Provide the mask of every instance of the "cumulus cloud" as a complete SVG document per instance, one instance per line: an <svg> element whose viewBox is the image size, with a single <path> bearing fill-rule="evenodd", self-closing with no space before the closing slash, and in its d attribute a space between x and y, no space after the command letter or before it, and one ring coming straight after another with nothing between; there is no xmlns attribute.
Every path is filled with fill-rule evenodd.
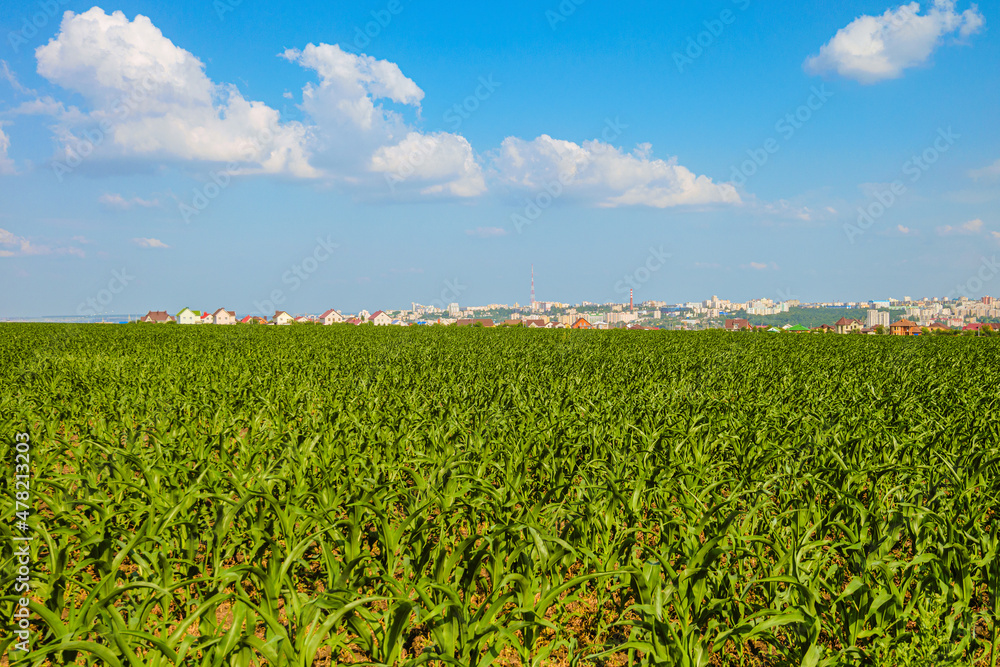
<svg viewBox="0 0 1000 667"><path fill-rule="evenodd" d="M159 239L151 238L134 238L132 240L134 244L142 248L159 249L166 249L170 247Z"/></svg>
<svg viewBox="0 0 1000 667"><path fill-rule="evenodd" d="M479 227L475 229L466 230L466 234L482 238L490 238L504 236L508 233L506 229L498 227Z"/></svg>
<svg viewBox="0 0 1000 667"><path fill-rule="evenodd" d="M963 39L981 30L985 20L975 4L959 14L955 8L955 0L935 0L923 15L920 3L912 2L887 11L879 16L862 15L840 30L817 54L807 59L804 66L808 73L819 74L830 72L867 84L900 77L906 69L925 64L947 35L957 34Z"/></svg>
<svg viewBox="0 0 1000 667"><path fill-rule="evenodd" d="M302 50L288 49L281 56L317 74L318 84L308 83L303 89L301 107L313 121L314 162L344 182L384 189L396 195L398 190L413 190L421 194L460 197L476 197L486 190L481 168L468 141L459 135L442 132L424 134L411 128L399 112L385 108L382 103L388 101L418 110L425 94L416 83L404 75L397 64L362 54L347 53L337 45L309 44ZM366 184L358 175L366 173L382 177Z"/></svg>
<svg viewBox="0 0 1000 667"><path fill-rule="evenodd" d="M900 234L905 235L910 235L914 233L910 228L900 224L901 225L897 225L897 230Z"/></svg>
<svg viewBox="0 0 1000 667"><path fill-rule="evenodd" d="M0 175L11 174L17 173L16 172L13 161L8 156L8 152L10 144L9 138L3 130L3 125L0 123Z"/></svg>
<svg viewBox="0 0 1000 667"><path fill-rule="evenodd" d="M938 227L936 231L941 235L947 235L960 234L973 235L978 234L984 231L984 222L980 219L975 219L956 227L949 225Z"/></svg>
<svg viewBox="0 0 1000 667"><path fill-rule="evenodd" d="M229 173L262 173L323 180L362 194L469 198L481 196L493 185L536 191L553 183L579 201L603 207L636 206L663 207L743 203L733 184L716 182L679 164L677 158L655 159L650 145L641 145L630 153L598 140L577 144L543 135L531 141L509 136L496 151L483 158L459 133L419 131L407 117L419 115L424 92L396 63L346 51L337 45L309 44L301 49L289 49L278 55L316 75L301 91L302 122L282 122L279 112L263 103L246 99L235 86L211 81L198 57L172 43L145 15L130 20L120 11L109 14L97 6L82 14L65 13L57 36L36 50L39 73L53 83L80 94L85 103L76 108L49 96L20 104L12 113L48 115L56 120L55 132L64 162L89 145L90 160L133 160L158 165L166 163L226 164ZM142 201L109 194L103 205L119 209L147 205Z"/></svg>
<svg viewBox="0 0 1000 667"><path fill-rule="evenodd" d="M128 200L119 194L106 193L99 198L99 202L103 205L109 208L121 210L127 210L135 207L152 208L160 205L159 199L147 200L137 197Z"/></svg>
<svg viewBox="0 0 1000 667"><path fill-rule="evenodd" d="M411 181L421 183L421 194L447 194L458 197L471 197L479 195L487 190L481 168L475 158L471 145L464 137L443 132L428 134L411 132L397 145L380 147L371 159L370 167L372 171L384 174L386 182L393 192L401 184Z"/></svg>
<svg viewBox="0 0 1000 667"><path fill-rule="evenodd" d="M18 236L7 230L0 228L0 257L30 256L41 255L75 255L84 258L84 253L81 249L73 247L52 247L45 245L35 245L27 238Z"/></svg>
<svg viewBox="0 0 1000 667"><path fill-rule="evenodd" d="M512 187L536 191L545 189L554 190L593 200L601 207L636 205L664 208L686 205L721 204L738 204L742 201L734 186L727 183L715 183L709 177L695 174L672 158L665 160L651 158L651 146L644 144L631 153L626 153L611 145L597 140L586 141L581 145L543 135L531 141L510 137L504 140L494 162L494 167L500 181Z"/></svg>
<svg viewBox="0 0 1000 667"><path fill-rule="evenodd" d="M993 163L993 164L983 168L970 171L969 174L974 180L985 179L991 179L1000 177L1000 159Z"/></svg>
<svg viewBox="0 0 1000 667"><path fill-rule="evenodd" d="M191 53L174 45L147 17L140 15L130 22L120 10L109 15L97 6L82 14L65 13L58 36L36 50L38 72L48 80L81 95L94 110L75 123L65 120L60 133L68 157L85 139L113 157L141 157L150 159L240 163L250 171L277 173L285 172L302 177L317 176L309 163L304 144L306 129L297 123L280 123L279 112L262 103L246 100L234 86L214 84L204 73L204 65Z"/></svg>

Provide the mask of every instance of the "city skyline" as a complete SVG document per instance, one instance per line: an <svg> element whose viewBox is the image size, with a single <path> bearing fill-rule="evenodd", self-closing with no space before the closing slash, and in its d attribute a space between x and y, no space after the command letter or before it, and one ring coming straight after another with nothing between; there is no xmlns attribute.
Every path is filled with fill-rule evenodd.
<svg viewBox="0 0 1000 667"><path fill-rule="evenodd" d="M903 4L861 0L830 6L714 0L695 7L611 6L577 0L470 7L454 1L426 7L403 0L373 0L346 6L301 2L293 13L273 2L183 0L168 8L132 0L109 3L15 1L0 19L0 268L2 317L69 316L107 292L114 312L144 313L150 306L219 304L248 314L279 292L283 309L302 313L334 302L353 312L377 303L395 309L444 299L476 303L527 302L524 276L533 265L538 299L599 303L655 300L682 303L722 293L735 300L859 301L877 295L981 296L998 292L996 252L1000 249L1000 132L993 111L1000 107L998 7L948 0Z"/></svg>

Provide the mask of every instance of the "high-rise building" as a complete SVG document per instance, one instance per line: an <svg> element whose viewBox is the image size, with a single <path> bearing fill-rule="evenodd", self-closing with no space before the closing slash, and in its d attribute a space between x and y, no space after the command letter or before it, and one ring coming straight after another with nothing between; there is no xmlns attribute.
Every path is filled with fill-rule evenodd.
<svg viewBox="0 0 1000 667"><path fill-rule="evenodd" d="M871 328L882 326L888 328L890 325L890 313L888 312L876 310L869 310L867 314L866 327Z"/></svg>
<svg viewBox="0 0 1000 667"><path fill-rule="evenodd" d="M459 303L450 303L447 310L450 317L457 317L460 311Z"/></svg>

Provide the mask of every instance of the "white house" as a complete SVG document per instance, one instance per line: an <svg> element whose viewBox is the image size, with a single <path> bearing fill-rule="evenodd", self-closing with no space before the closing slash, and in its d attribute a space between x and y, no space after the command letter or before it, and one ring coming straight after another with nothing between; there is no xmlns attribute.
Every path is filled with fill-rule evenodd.
<svg viewBox="0 0 1000 667"><path fill-rule="evenodd" d="M344 321L343 315L334 309L329 309L320 316L320 320L323 325L330 325Z"/></svg>
<svg viewBox="0 0 1000 667"><path fill-rule="evenodd" d="M388 326L392 324L392 319L383 311L379 310L368 318L368 321L372 323L376 326Z"/></svg>
<svg viewBox="0 0 1000 667"><path fill-rule="evenodd" d="M295 319L285 311L276 311L274 316L272 319L272 323L276 325L287 325L291 324Z"/></svg>
<svg viewBox="0 0 1000 667"><path fill-rule="evenodd" d="M207 312L201 313L200 322L202 324L213 324L214 320L213 315Z"/></svg>
<svg viewBox="0 0 1000 667"><path fill-rule="evenodd" d="M201 313L198 311L194 311L188 308L185 308L176 315L176 320L179 324L186 325L197 324L201 323Z"/></svg>
<svg viewBox="0 0 1000 667"><path fill-rule="evenodd" d="M213 315L214 324L221 325L234 325L237 321L234 311L229 311L219 308Z"/></svg>

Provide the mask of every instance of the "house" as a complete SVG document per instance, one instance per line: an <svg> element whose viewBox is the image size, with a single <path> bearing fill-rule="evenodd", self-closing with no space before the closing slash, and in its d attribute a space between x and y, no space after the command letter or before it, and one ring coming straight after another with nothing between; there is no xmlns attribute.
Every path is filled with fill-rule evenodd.
<svg viewBox="0 0 1000 667"><path fill-rule="evenodd" d="M809 331L816 333L827 333L834 332L836 328L831 325L824 324L814 328Z"/></svg>
<svg viewBox="0 0 1000 667"><path fill-rule="evenodd" d="M928 326L932 333L952 331L951 327L941 322L934 322Z"/></svg>
<svg viewBox="0 0 1000 667"><path fill-rule="evenodd" d="M859 320L842 317L842 318L835 323L836 333L841 334L860 333L864 327L863 323Z"/></svg>
<svg viewBox="0 0 1000 667"><path fill-rule="evenodd" d="M921 329L917 324L909 320L904 319L890 325L890 329L891 335L905 336L916 335L920 335Z"/></svg>
<svg viewBox="0 0 1000 667"><path fill-rule="evenodd" d="M340 323L344 321L343 315L334 309L330 309L321 314L319 318L323 325L331 325L336 323Z"/></svg>
<svg viewBox="0 0 1000 667"><path fill-rule="evenodd" d="M197 324L201 323L201 313L198 311L194 311L188 308L185 308L176 315L176 320L179 324L186 325Z"/></svg>
<svg viewBox="0 0 1000 667"><path fill-rule="evenodd" d="M362 324L362 320L356 317L352 317L347 320L346 321L347 324L355 325L356 326Z"/></svg>
<svg viewBox="0 0 1000 667"><path fill-rule="evenodd" d="M310 317L306 316L299 316L294 318L294 322L301 324L307 324L313 321Z"/></svg>
<svg viewBox="0 0 1000 667"><path fill-rule="evenodd" d="M383 311L377 311L368 318L368 321L377 326L389 326L392 322L392 318Z"/></svg>
<svg viewBox="0 0 1000 667"><path fill-rule="evenodd" d="M276 311L272 319L272 324L279 325L279 326L288 325L294 322L294 318L285 311Z"/></svg>
<svg viewBox="0 0 1000 667"><path fill-rule="evenodd" d="M531 328L544 328L547 323L546 319L539 318L535 319L526 319L522 320L524 326Z"/></svg>
<svg viewBox="0 0 1000 667"><path fill-rule="evenodd" d="M589 321L581 317L576 322L572 324L571 329L592 329L593 327Z"/></svg>
<svg viewBox="0 0 1000 667"><path fill-rule="evenodd" d="M265 319L261 317L249 315L240 320L240 324L265 324L267 323Z"/></svg>
<svg viewBox="0 0 1000 667"><path fill-rule="evenodd" d="M234 325L237 321L234 311L229 311L219 308L212 316L215 324L220 325Z"/></svg>
<svg viewBox="0 0 1000 667"><path fill-rule="evenodd" d="M176 319L165 311L149 311L145 316L140 319L140 322L149 323L163 323L174 322Z"/></svg>
<svg viewBox="0 0 1000 667"><path fill-rule="evenodd" d="M211 324L214 322L213 315L207 312L201 313L200 322L202 324Z"/></svg>
<svg viewBox="0 0 1000 667"><path fill-rule="evenodd" d="M467 318L465 319L459 319L456 323L457 326L477 326L477 325L491 328L495 326L495 322L491 319L475 319Z"/></svg>
<svg viewBox="0 0 1000 667"><path fill-rule="evenodd" d="M725 319L725 330L730 331L737 331L751 328L748 319L736 318L738 319Z"/></svg>
<svg viewBox="0 0 1000 667"><path fill-rule="evenodd" d="M796 324L788 329L789 332L796 333L804 333L809 331L808 328L800 324Z"/></svg>

